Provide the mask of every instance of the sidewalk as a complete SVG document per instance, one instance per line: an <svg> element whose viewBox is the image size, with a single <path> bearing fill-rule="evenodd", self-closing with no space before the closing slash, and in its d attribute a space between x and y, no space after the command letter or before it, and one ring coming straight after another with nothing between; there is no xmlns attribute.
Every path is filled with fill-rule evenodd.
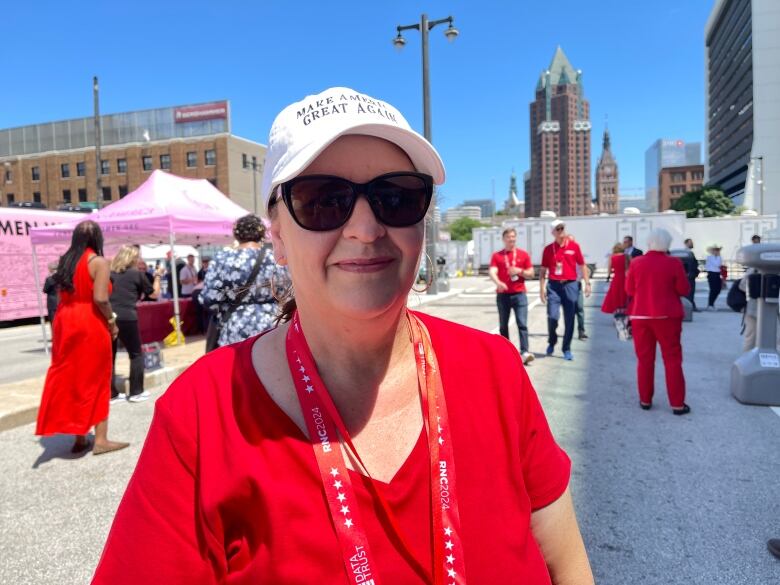
<svg viewBox="0 0 780 585"><path fill-rule="evenodd" d="M45 380L45 373L41 376L11 383L0 385L0 432L12 428L35 421ZM205 340L201 337L193 337L188 339L185 345L162 349L164 367L158 370L147 372L145 376L145 389L162 385L167 386L187 367L205 352ZM117 369L119 376L126 378L129 371L129 362L126 353L118 353L117 358Z"/></svg>
<svg viewBox="0 0 780 585"><path fill-rule="evenodd" d="M45 370L40 376L6 384L0 384L0 432L35 421L45 380ZM197 359L205 353L205 339L199 335L187 338L185 345L162 349L164 368L146 373L144 387L148 389L159 386L166 387L182 372ZM412 292L408 297L408 306L413 309L429 303L460 294L469 288L484 286L487 279L483 277L466 277L450 280L450 291L434 294ZM117 373L126 379L129 370L129 364L126 353L118 353L117 358Z"/></svg>

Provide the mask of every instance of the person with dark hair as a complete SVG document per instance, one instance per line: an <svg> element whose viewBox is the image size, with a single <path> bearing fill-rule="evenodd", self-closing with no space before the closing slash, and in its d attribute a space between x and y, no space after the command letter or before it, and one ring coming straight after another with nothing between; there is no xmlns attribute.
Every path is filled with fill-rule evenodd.
<svg viewBox="0 0 780 585"><path fill-rule="evenodd" d="M695 256L694 251L694 244L691 238L686 238L684 242L685 247L688 251L689 256L687 261L683 260L685 267L690 289L690 291L686 298L691 302L693 311L700 312L696 305L695 298L695 293L696 279L700 273L698 266L698 261Z"/></svg>
<svg viewBox="0 0 780 585"><path fill-rule="evenodd" d="M113 371L111 391L111 403L125 401L125 394L116 387L115 363L119 340L128 353L130 363L129 388L128 401L133 403L145 401L151 396L149 392L144 390L144 360L136 303L144 297L155 300L159 297L160 289L161 271L157 271L151 284L146 275L137 269L140 249L135 245L123 245L111 261L111 276L113 287L110 299L117 316L118 337L113 340Z"/></svg>
<svg viewBox="0 0 780 585"><path fill-rule="evenodd" d="M408 310L407 299L419 268L433 186L444 182L444 166L437 152L390 104L347 88L333 88L287 107L274 121L266 153L261 202L269 214L275 258L289 269L295 295L286 301L279 326L261 335L210 353L184 372L158 401L145 446L114 522L92 584L179 583L309 583L392 584L505 583L592 585L593 579L569 493L570 461L554 439L516 347L504 338Z"/></svg>
<svg viewBox="0 0 780 585"><path fill-rule="evenodd" d="M49 273L44 282L42 291L47 297L47 317L50 324L53 324L54 318L59 300L58 295L57 286L54 277L57 267L57 262L53 262L48 265Z"/></svg>
<svg viewBox="0 0 780 585"><path fill-rule="evenodd" d="M641 249L634 247L634 242L632 236L625 236L623 239L623 250L626 255L631 259L638 257L643 255L644 253Z"/></svg>
<svg viewBox="0 0 780 585"><path fill-rule="evenodd" d="M54 278L60 294L60 302L54 325L52 360L47 373L37 420L36 434L45 436L60 433L77 435L71 452L78 453L90 448L86 434L95 426L93 454L98 455L127 447L129 443L109 441L107 437L109 401L112 374L111 345L118 332L116 321L109 299L111 288L109 263L103 256L103 239L99 224L88 220L78 223L73 232L71 246L60 259Z"/></svg>
<svg viewBox="0 0 780 585"><path fill-rule="evenodd" d="M234 224L233 233L238 243L238 247L218 252L208 268L200 295L200 300L207 311L211 311L212 319L210 327L218 327L217 347L241 341L271 328L277 316L278 303L276 299L286 280L283 270L278 267L271 249L263 246L265 227L260 218L251 214L238 219Z"/></svg>

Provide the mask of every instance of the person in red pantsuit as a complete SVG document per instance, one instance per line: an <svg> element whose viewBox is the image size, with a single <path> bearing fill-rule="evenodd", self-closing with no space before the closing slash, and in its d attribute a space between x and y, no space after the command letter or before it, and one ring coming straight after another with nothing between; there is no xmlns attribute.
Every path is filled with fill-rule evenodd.
<svg viewBox="0 0 780 585"><path fill-rule="evenodd" d="M628 301L625 289L626 270L628 265L629 260L624 252L621 244L617 243L613 247L609 270L612 277L609 288L601 307L602 312L610 314L614 314L616 311L625 309Z"/></svg>
<svg viewBox="0 0 780 585"><path fill-rule="evenodd" d="M683 415L690 412L690 407L685 402L685 382L682 366L682 348L680 342L684 312L680 297L688 295L690 286L682 262L678 259L667 255L672 237L666 230L659 228L652 231L648 237L649 253L632 260L626 283L626 291L630 299L628 314L631 319L635 351L638 359L637 372L640 406L647 411L651 408L654 391L654 375L656 343L660 345L665 368L668 399L675 415Z"/></svg>

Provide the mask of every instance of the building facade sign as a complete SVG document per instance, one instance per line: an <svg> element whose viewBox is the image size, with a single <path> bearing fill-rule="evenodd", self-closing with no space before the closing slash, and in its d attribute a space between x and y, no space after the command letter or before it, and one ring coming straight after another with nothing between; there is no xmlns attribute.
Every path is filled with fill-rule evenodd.
<svg viewBox="0 0 780 585"><path fill-rule="evenodd" d="M228 105L226 101L175 108L174 111L174 121L177 123L183 123L217 119L226 119L228 115Z"/></svg>

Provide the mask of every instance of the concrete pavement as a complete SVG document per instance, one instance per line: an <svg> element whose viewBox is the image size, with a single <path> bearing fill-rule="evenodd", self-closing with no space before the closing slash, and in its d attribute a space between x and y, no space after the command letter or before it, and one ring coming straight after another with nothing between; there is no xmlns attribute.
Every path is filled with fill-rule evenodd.
<svg viewBox="0 0 780 585"><path fill-rule="evenodd" d="M530 311L531 348L539 357L528 369L557 438L573 460L572 488L579 519L598 584L766 584L780 582L780 563L765 551L766 538L780 536L780 499L776 496L780 469L780 418L771 408L743 406L731 398L728 387L729 366L740 349L739 316L725 309L715 313L696 313L694 322L685 324L683 338L688 397L693 413L684 417L671 416L666 400L660 358L657 369L655 406L649 413L638 409L632 345L617 341L610 317L598 312L605 284L599 283L585 310L589 341L573 341L574 362L562 361L559 349L553 358L544 357L546 320L543 306ZM153 402L111 406L110 435L133 442L128 450L103 457L71 456L70 437L36 438L31 423L0 432L0 550L0 584L87 583L96 564L112 517L137 458L152 414ZM420 310L490 332L497 327L495 299L486 278L457 281L458 292L432 299L423 294ZM200 355L197 343L178 348ZM164 390L164 385L151 388L155 398ZM171 349L166 351L166 363L173 361ZM1 403L6 386L0 386Z"/></svg>

